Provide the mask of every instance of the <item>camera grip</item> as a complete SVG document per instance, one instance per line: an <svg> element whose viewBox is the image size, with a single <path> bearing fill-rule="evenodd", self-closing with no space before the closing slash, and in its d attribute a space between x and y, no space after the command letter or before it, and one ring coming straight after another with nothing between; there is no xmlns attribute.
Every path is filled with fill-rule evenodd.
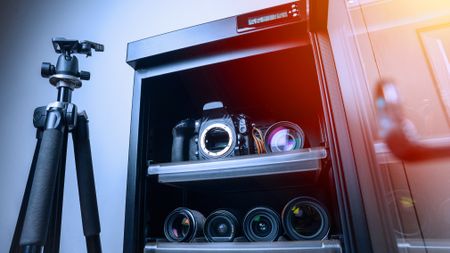
<svg viewBox="0 0 450 253"><path fill-rule="evenodd" d="M172 159L171 157L172 162L184 161L184 155L185 137L181 135L178 135L174 132L176 131L174 128L173 135L172 154Z"/></svg>
<svg viewBox="0 0 450 253"><path fill-rule="evenodd" d="M172 130L173 141L172 146L172 154L171 161L173 162L184 161L189 160L190 140L194 133L195 129L195 120L191 119L186 119L179 122Z"/></svg>

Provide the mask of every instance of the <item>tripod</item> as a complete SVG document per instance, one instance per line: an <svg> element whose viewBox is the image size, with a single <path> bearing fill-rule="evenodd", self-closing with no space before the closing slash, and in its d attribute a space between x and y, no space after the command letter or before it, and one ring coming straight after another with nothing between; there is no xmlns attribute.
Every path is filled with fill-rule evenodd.
<svg viewBox="0 0 450 253"><path fill-rule="evenodd" d="M10 249L10 253L42 253L55 253L59 252L64 181L68 134L72 133L74 147L76 168L84 235L86 239L87 251L91 253L101 253L100 226L94 180L87 116L85 112L78 113L76 105L71 103L72 91L82 86L81 80L90 80L90 73L85 71L78 71L78 59L71 54L75 53L90 56L93 50L98 51L104 51L103 45L87 41L67 40L63 38L56 38L51 41L56 53L60 54L56 67L49 63L43 63L41 69L41 76L49 79L50 83L58 89L57 101L45 107L39 107L34 110L33 123L37 130L36 136L37 142L18 219Z"/></svg>

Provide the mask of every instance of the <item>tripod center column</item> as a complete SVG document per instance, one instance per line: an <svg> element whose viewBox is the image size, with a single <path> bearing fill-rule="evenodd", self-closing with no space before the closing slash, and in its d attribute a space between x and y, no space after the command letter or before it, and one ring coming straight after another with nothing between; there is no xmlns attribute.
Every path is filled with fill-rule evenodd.
<svg viewBox="0 0 450 253"><path fill-rule="evenodd" d="M64 81L60 81L58 84L58 94L57 101L60 102L64 102L71 103L72 92L73 90L70 86L66 85L62 85L60 84L65 82Z"/></svg>

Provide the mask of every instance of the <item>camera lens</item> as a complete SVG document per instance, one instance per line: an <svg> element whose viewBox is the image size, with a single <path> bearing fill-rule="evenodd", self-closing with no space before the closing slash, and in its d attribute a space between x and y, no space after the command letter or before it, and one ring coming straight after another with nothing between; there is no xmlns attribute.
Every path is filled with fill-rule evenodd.
<svg viewBox="0 0 450 253"><path fill-rule="evenodd" d="M244 219L243 226L244 234L249 241L273 241L277 239L279 235L280 231L280 219L278 214L271 209L263 207L258 207L253 209L248 212Z"/></svg>
<svg viewBox="0 0 450 253"><path fill-rule="evenodd" d="M286 233L292 240L303 240L307 239L312 240L319 240L323 239L328 235L329 229L329 221L327 213L324 207L315 199L307 197L299 197L290 201L285 207L282 214L283 222L283 226Z"/></svg>
<svg viewBox="0 0 450 253"><path fill-rule="evenodd" d="M301 128L297 125L291 122L283 121L274 124L267 129L265 136L265 140L266 150L269 152L279 152L290 151L303 148L304 142L304 134Z"/></svg>
<svg viewBox="0 0 450 253"><path fill-rule="evenodd" d="M200 212L186 208L181 207L176 209L168 215L165 221L164 226L164 232L165 236L169 241L178 242L187 242L191 241L198 235L203 231L203 227L205 219L203 215Z"/></svg>
<svg viewBox="0 0 450 253"><path fill-rule="evenodd" d="M205 227L204 231L206 239L211 242L228 242L233 241L237 233L238 227L238 220L234 214L226 210L217 210L208 216L205 223Z"/></svg>
<svg viewBox="0 0 450 253"><path fill-rule="evenodd" d="M208 125L203 129L201 130L200 137L200 153L207 158L218 158L225 157L232 152L236 141L234 137L234 132L230 126L226 124L217 122Z"/></svg>

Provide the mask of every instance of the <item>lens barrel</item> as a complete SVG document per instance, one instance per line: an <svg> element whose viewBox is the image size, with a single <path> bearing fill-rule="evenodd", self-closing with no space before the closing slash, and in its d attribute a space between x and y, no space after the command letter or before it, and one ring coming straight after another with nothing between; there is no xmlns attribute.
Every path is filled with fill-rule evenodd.
<svg viewBox="0 0 450 253"><path fill-rule="evenodd" d="M329 217L326 210L318 200L310 197L299 197L290 201L284 208L282 214L282 221L284 230L289 238L292 240L321 240L327 237L330 227Z"/></svg>
<svg viewBox="0 0 450 253"><path fill-rule="evenodd" d="M174 242L190 242L196 237L202 234L205 221L205 218L200 212L183 207L179 207L170 213L167 217L164 223L164 232L165 236L169 241Z"/></svg>
<svg viewBox="0 0 450 253"><path fill-rule="evenodd" d="M227 210L219 209L210 214L207 218L205 222L204 233L206 239L210 242L232 242L235 238L239 231L239 223L238 219L235 214Z"/></svg>
<svg viewBox="0 0 450 253"><path fill-rule="evenodd" d="M243 231L246 238L250 241L273 241L277 239L280 233L281 227L281 223L279 215L276 212L269 208L263 207L256 207L248 212L245 217L243 223Z"/></svg>

